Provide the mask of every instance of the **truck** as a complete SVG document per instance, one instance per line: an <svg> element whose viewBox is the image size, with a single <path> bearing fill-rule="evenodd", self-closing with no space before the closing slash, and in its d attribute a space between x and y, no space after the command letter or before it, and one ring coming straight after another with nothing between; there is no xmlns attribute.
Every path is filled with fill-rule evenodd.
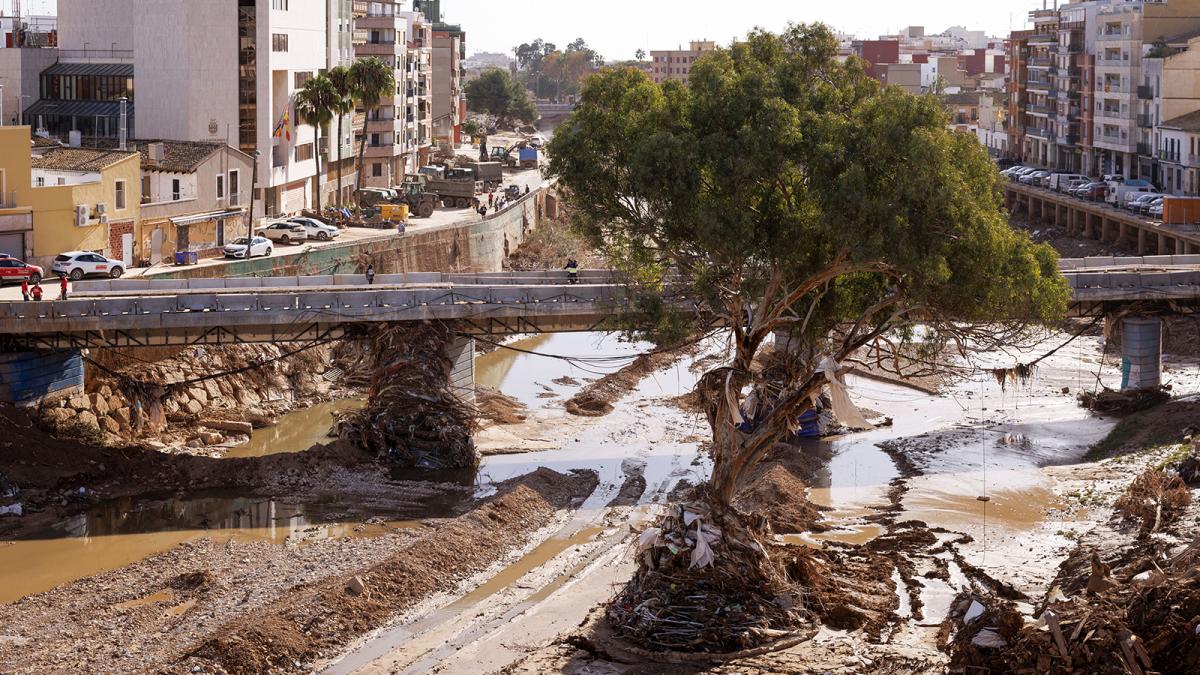
<svg viewBox="0 0 1200 675"><path fill-rule="evenodd" d="M1056 192L1064 192L1068 189L1082 184L1088 180L1085 176L1079 174L1063 173L1053 173L1048 180L1048 188Z"/></svg>
<svg viewBox="0 0 1200 675"><path fill-rule="evenodd" d="M464 169L456 169L437 171L427 171L425 170L441 167L422 167L420 174L406 177L406 183L419 181L424 191L433 194L448 208L466 208L471 206L477 192L478 186L473 173Z"/></svg>
<svg viewBox="0 0 1200 675"><path fill-rule="evenodd" d="M539 157L537 148L530 146L526 146L519 149L519 165L521 169L537 168L539 165Z"/></svg>
<svg viewBox="0 0 1200 675"><path fill-rule="evenodd" d="M394 189L384 188L363 188L356 192L356 196L361 207L368 208L390 205L407 204L411 213L417 217L426 218L432 216L439 200L438 196L426 190L420 181L406 181Z"/></svg>
<svg viewBox="0 0 1200 675"><path fill-rule="evenodd" d="M476 181L482 184L482 190L487 191L494 190L502 184L503 180L503 167L500 161L489 161L487 162L472 162L464 164L461 168L472 171Z"/></svg>
<svg viewBox="0 0 1200 675"><path fill-rule="evenodd" d="M1122 208L1133 193L1142 193L1157 192L1156 188L1149 181L1143 180L1126 180L1124 181L1113 181L1109 182L1109 188L1105 200L1109 204L1117 207Z"/></svg>

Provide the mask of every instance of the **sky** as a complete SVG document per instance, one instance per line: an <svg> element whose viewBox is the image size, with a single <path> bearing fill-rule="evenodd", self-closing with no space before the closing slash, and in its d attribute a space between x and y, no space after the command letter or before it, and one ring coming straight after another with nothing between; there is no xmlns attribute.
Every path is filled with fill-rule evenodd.
<svg viewBox="0 0 1200 675"><path fill-rule="evenodd" d="M779 31L790 22L824 22L840 31L870 38L897 32L906 25L923 25L929 33L938 33L953 25L963 25L972 30L985 30L996 36L1006 36L1010 29L1023 29L1029 10L1042 7L1042 0L993 0L984 3L967 0L919 0L911 3L894 0L741 0L719 2L715 0L582 0L442 0L446 21L460 23L467 32L468 52L495 51L511 54L512 47L541 38L562 47L579 36L609 60L630 59L637 49L673 49L694 39L708 38L724 44L756 27Z"/></svg>
<svg viewBox="0 0 1200 675"><path fill-rule="evenodd" d="M487 51L509 53L514 46L541 38L562 47L579 36L608 59L630 59L638 49L673 49L694 39L710 39L724 44L757 26L778 31L791 22L825 22L840 31L868 38L896 32L908 25L923 25L931 34L959 24L997 36L1023 28L1029 10L1043 7L1043 0L992 0L983 3L966 0L919 0L912 2L888 0L637 0L442 0L447 22L460 23L467 32L468 52ZM26 13L54 12L57 0L21 0ZM0 8L7 10L12 0L0 0ZM317 2L321 0L292 0L296 2Z"/></svg>

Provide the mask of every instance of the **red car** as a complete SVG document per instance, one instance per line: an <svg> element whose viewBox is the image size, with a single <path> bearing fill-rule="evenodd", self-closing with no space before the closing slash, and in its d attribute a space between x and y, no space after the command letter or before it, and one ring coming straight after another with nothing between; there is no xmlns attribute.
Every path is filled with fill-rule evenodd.
<svg viewBox="0 0 1200 675"><path fill-rule="evenodd" d="M3 257L0 261L0 284L20 281L26 279L32 284L40 283L43 277L43 268L28 264L15 258Z"/></svg>

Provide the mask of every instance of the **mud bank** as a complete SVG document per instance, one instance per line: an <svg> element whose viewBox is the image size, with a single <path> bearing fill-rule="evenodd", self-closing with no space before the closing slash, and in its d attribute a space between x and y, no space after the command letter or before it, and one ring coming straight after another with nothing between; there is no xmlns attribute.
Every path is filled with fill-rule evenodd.
<svg viewBox="0 0 1200 675"><path fill-rule="evenodd" d="M193 668L249 673L297 670L434 591L447 590L513 548L520 548L531 533L553 521L560 510L579 503L595 486L595 475L566 476L542 470L506 484L497 495L458 518L381 526L385 533L361 540L351 536L307 542L300 536L283 546L211 538L186 544L126 568L78 582L6 607L0 625L0 668L8 672L157 670L191 672ZM74 618L72 631L60 631L65 613Z"/></svg>

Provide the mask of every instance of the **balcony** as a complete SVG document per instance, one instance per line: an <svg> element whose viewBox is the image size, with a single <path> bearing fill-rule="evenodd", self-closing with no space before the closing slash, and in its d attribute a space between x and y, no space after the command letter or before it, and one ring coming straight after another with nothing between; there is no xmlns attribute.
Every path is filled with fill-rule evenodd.
<svg viewBox="0 0 1200 675"><path fill-rule="evenodd" d="M1098 86L1098 91L1107 94L1130 94L1132 92L1130 87L1117 84L1104 84Z"/></svg>
<svg viewBox="0 0 1200 675"><path fill-rule="evenodd" d="M10 191L8 192L0 192L0 209L10 209L17 208L16 191ZM18 252L18 256L22 253Z"/></svg>
<svg viewBox="0 0 1200 675"><path fill-rule="evenodd" d="M1146 85L1137 86L1137 95L1140 100L1153 100L1154 96L1153 87Z"/></svg>
<svg viewBox="0 0 1200 675"><path fill-rule="evenodd" d="M1027 39L1028 44L1033 45L1057 45L1058 41L1057 33L1038 33L1030 36Z"/></svg>
<svg viewBox="0 0 1200 675"><path fill-rule="evenodd" d="M402 55L406 52L404 46L393 42L387 43L368 43L357 45L355 49L356 56L393 56Z"/></svg>
<svg viewBox="0 0 1200 675"><path fill-rule="evenodd" d="M1080 136L1077 134L1068 134L1066 137L1066 145L1078 145L1080 141Z"/></svg>
<svg viewBox="0 0 1200 675"><path fill-rule="evenodd" d="M1049 106L1041 105L1030 105L1026 107L1026 113L1034 115L1047 116L1054 113L1055 109Z"/></svg>
<svg viewBox="0 0 1200 675"><path fill-rule="evenodd" d="M1032 137L1039 138L1043 140L1050 140L1052 137L1048 129L1044 128L1034 127L1026 127L1026 135Z"/></svg>
<svg viewBox="0 0 1200 675"><path fill-rule="evenodd" d="M1053 59L1046 57L1037 57L1028 59L1028 68L1046 68L1051 67L1054 63Z"/></svg>
<svg viewBox="0 0 1200 675"><path fill-rule="evenodd" d="M1152 146L1148 143L1144 142L1139 142L1136 147L1137 154L1148 157L1153 157L1153 150Z"/></svg>
<svg viewBox="0 0 1200 675"><path fill-rule="evenodd" d="M1026 82L1026 86L1028 90L1046 91L1048 92L1051 86L1050 82L1046 80L1034 79L1028 79Z"/></svg>
<svg viewBox="0 0 1200 675"><path fill-rule="evenodd" d="M1154 124L1153 116L1148 114L1143 113L1137 115L1137 123L1139 127L1152 128Z"/></svg>
<svg viewBox="0 0 1200 675"><path fill-rule="evenodd" d="M366 133L392 133L395 129L395 120L391 118L381 118L379 119L368 119L365 126Z"/></svg>
<svg viewBox="0 0 1200 675"><path fill-rule="evenodd" d="M1157 157L1160 161L1178 164L1180 163L1180 153L1176 152L1172 152L1165 150L1159 150Z"/></svg>

